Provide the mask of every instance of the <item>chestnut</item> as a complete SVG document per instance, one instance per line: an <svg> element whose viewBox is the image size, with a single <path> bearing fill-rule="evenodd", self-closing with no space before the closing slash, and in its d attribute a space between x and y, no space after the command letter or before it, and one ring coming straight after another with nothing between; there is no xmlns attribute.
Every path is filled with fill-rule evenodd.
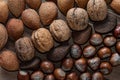
<svg viewBox="0 0 120 80"><path fill-rule="evenodd" d="M60 68L56 68L54 71L54 75L57 80L64 80L66 76L66 73Z"/></svg>
<svg viewBox="0 0 120 80"><path fill-rule="evenodd" d="M91 74L88 72L84 72L86 73L82 73L80 76L80 80L91 80L92 78Z"/></svg>
<svg viewBox="0 0 120 80"><path fill-rule="evenodd" d="M114 36L107 36L104 38L104 42L105 46L109 47L114 46L117 40L116 39Z"/></svg>
<svg viewBox="0 0 120 80"><path fill-rule="evenodd" d="M82 48L78 45L77 44L73 44L71 47L71 53L70 54L72 58L77 59L81 57L82 53Z"/></svg>
<svg viewBox="0 0 120 80"><path fill-rule="evenodd" d="M75 67L81 72L85 72L87 69L87 60L85 58L81 58L75 61Z"/></svg>
<svg viewBox="0 0 120 80"><path fill-rule="evenodd" d="M103 38L102 35L98 34L99 33L96 33L92 34L92 35L90 39L90 44L95 46L99 45L103 42Z"/></svg>
<svg viewBox="0 0 120 80"><path fill-rule="evenodd" d="M92 80L104 80L104 78L103 74L99 72L95 72L92 76Z"/></svg>
<svg viewBox="0 0 120 80"><path fill-rule="evenodd" d="M44 78L44 74L40 71L36 71L32 73L31 76L31 80L43 80Z"/></svg>
<svg viewBox="0 0 120 80"><path fill-rule="evenodd" d="M71 70L74 64L74 62L72 58L68 58L64 60L62 64L62 68L64 71L68 71Z"/></svg>
<svg viewBox="0 0 120 80"><path fill-rule="evenodd" d="M120 38L120 25L119 25L114 29L114 33L113 33L116 38Z"/></svg>
<svg viewBox="0 0 120 80"><path fill-rule="evenodd" d="M50 74L46 76L44 80L55 80L55 78L53 74Z"/></svg>
<svg viewBox="0 0 120 80"><path fill-rule="evenodd" d="M90 58L96 54L96 48L94 46L90 45L87 46L83 49L83 53L84 57L89 58Z"/></svg>
<svg viewBox="0 0 120 80"><path fill-rule="evenodd" d="M119 40L116 44L116 50L120 55L120 42Z"/></svg>
<svg viewBox="0 0 120 80"><path fill-rule="evenodd" d="M79 80L78 74L76 72L72 72L68 74L65 80Z"/></svg>
<svg viewBox="0 0 120 80"><path fill-rule="evenodd" d="M110 63L108 62L102 62L100 65L100 71L105 75L110 74L112 71L112 67Z"/></svg>
<svg viewBox="0 0 120 80"><path fill-rule="evenodd" d="M40 66L41 70L45 73L52 73L54 69L54 66L52 62L48 61L43 61Z"/></svg>
<svg viewBox="0 0 120 80"><path fill-rule="evenodd" d="M19 71L17 77L18 80L30 80L30 77L28 72L24 71Z"/></svg>
<svg viewBox="0 0 120 80"><path fill-rule="evenodd" d="M110 57L112 53L111 49L107 47L103 47L99 49L97 53L100 58L103 59Z"/></svg>
<svg viewBox="0 0 120 80"><path fill-rule="evenodd" d="M110 59L110 64L111 62L112 66L116 66L120 65L120 55L117 53L113 53Z"/></svg>

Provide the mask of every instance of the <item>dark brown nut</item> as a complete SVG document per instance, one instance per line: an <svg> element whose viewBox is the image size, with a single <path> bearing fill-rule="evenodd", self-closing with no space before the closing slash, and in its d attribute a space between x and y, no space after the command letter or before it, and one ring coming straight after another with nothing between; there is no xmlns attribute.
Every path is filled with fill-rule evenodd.
<svg viewBox="0 0 120 80"><path fill-rule="evenodd" d="M22 35L24 31L24 26L22 20L13 18L9 20L7 24L7 31L9 36L12 40L16 40L20 38Z"/></svg>
<svg viewBox="0 0 120 80"><path fill-rule="evenodd" d="M19 17L25 8L25 1L23 0L8 0L8 5L9 9L11 12L15 17Z"/></svg>
<svg viewBox="0 0 120 80"><path fill-rule="evenodd" d="M116 50L120 55L120 42L119 40L116 44Z"/></svg>
<svg viewBox="0 0 120 80"><path fill-rule="evenodd" d="M110 74L112 71L112 67L110 63L108 62L102 62L100 65L100 71L105 75Z"/></svg>
<svg viewBox="0 0 120 80"><path fill-rule="evenodd" d="M22 16L21 17L24 24L29 28L34 30L40 28L40 19L38 13L33 9L27 9L22 12Z"/></svg>
<svg viewBox="0 0 120 80"><path fill-rule="evenodd" d="M89 0L75 0L75 1L78 5L80 8L86 8L87 4Z"/></svg>
<svg viewBox="0 0 120 80"><path fill-rule="evenodd" d="M101 21L105 19L107 15L107 6L105 1L103 0L89 0L87 6L87 11L91 20L96 21Z"/></svg>
<svg viewBox="0 0 120 80"><path fill-rule="evenodd" d="M36 71L32 73L31 76L31 80L44 80L44 74L40 71Z"/></svg>
<svg viewBox="0 0 120 80"><path fill-rule="evenodd" d="M112 53L111 49L106 47L103 47L99 49L97 53L100 58L103 59L110 57Z"/></svg>
<svg viewBox="0 0 120 80"><path fill-rule="evenodd" d="M68 11L68 10L74 7L74 2L76 1L72 0L57 0L57 3L58 7L63 14L66 15Z"/></svg>
<svg viewBox="0 0 120 80"><path fill-rule="evenodd" d="M48 61L43 61L40 66L41 70L45 73L52 73L54 70L54 66L52 62Z"/></svg>
<svg viewBox="0 0 120 80"><path fill-rule="evenodd" d="M80 75L80 80L92 80L92 77L90 73L88 72L86 72Z"/></svg>
<svg viewBox="0 0 120 80"><path fill-rule="evenodd" d="M0 15L1 19L0 17L0 22L5 23L8 17L9 11L7 3L3 0L1 0L0 3Z"/></svg>
<svg viewBox="0 0 120 80"><path fill-rule="evenodd" d="M65 80L66 74L62 69L58 68L54 70L54 75L57 80Z"/></svg>
<svg viewBox="0 0 120 80"><path fill-rule="evenodd" d="M111 4L110 5L113 10L119 14L120 14L120 0L112 0Z"/></svg>
<svg viewBox="0 0 120 80"><path fill-rule="evenodd" d="M81 30L85 30L83 29L87 28L88 24L88 16L87 11L83 10L85 9L79 8L71 8L67 13L67 14L66 18L69 25L72 30L80 31Z"/></svg>
<svg viewBox="0 0 120 80"><path fill-rule="evenodd" d="M72 58L68 58L64 60L62 64L62 69L65 71L69 71L73 68L74 62Z"/></svg>
<svg viewBox="0 0 120 80"><path fill-rule="evenodd" d="M78 74L76 72L72 72L68 74L65 80L79 80Z"/></svg>
<svg viewBox="0 0 120 80"><path fill-rule="evenodd" d="M18 58L22 61L28 61L34 58L35 54L35 50L32 42L30 38L28 37L24 37L19 39L15 42L15 45L17 53Z"/></svg>
<svg viewBox="0 0 120 80"><path fill-rule="evenodd" d="M113 53L110 59L110 63L113 65L111 66L116 66L120 65L120 55L118 53L114 53L114 55Z"/></svg>
<svg viewBox="0 0 120 80"><path fill-rule="evenodd" d="M50 74L46 76L44 80L55 80L55 78L53 74Z"/></svg>
<svg viewBox="0 0 120 80"><path fill-rule="evenodd" d="M91 35L92 31L92 30L91 26L88 26L85 30L81 31L78 32L78 31L73 32L72 35L72 36L74 43L81 44L85 44L89 39Z"/></svg>
<svg viewBox="0 0 120 80"><path fill-rule="evenodd" d="M13 51L7 50L5 50L1 52L0 57L0 66L6 70L11 71L15 71L19 69L19 63L18 59L16 55Z"/></svg>
<svg viewBox="0 0 120 80"><path fill-rule="evenodd" d="M19 71L17 77L18 80L30 80L30 76L28 72L24 71Z"/></svg>
<svg viewBox="0 0 120 80"><path fill-rule="evenodd" d="M47 1L51 1L57 4L57 0L45 0Z"/></svg>
<svg viewBox="0 0 120 80"><path fill-rule="evenodd" d="M97 70L98 69L101 62L99 57L93 57L95 58L88 59L88 63L89 67L93 70Z"/></svg>
<svg viewBox="0 0 120 80"><path fill-rule="evenodd" d="M117 41L115 37L113 36L106 36L104 39L104 44L109 47L114 46Z"/></svg>
<svg viewBox="0 0 120 80"><path fill-rule="evenodd" d="M52 2L45 2L41 4L39 11L40 19L43 25L47 25L51 24L54 19L56 19L58 12L58 10L56 4ZM52 14L52 15L51 16L51 14Z"/></svg>
<svg viewBox="0 0 120 80"><path fill-rule="evenodd" d="M94 46L90 45L89 45L85 47L84 46L83 53L84 57L88 58L93 57L96 53L96 48Z"/></svg>
<svg viewBox="0 0 120 80"><path fill-rule="evenodd" d="M102 44L103 40L103 39L102 35L98 34L99 33L96 33L92 34L92 35L90 39L90 44L96 46Z"/></svg>
<svg viewBox="0 0 120 80"><path fill-rule="evenodd" d="M104 80L104 78L103 74L99 72L95 72L92 76L92 80Z"/></svg>
<svg viewBox="0 0 120 80"><path fill-rule="evenodd" d="M34 9L37 10L40 6L42 2L41 0L25 0L27 4L29 7Z"/></svg>
<svg viewBox="0 0 120 80"><path fill-rule="evenodd" d="M36 57L32 60L31 61L27 61L27 64L26 62L22 62L20 65L20 69L25 70L33 70L31 71L35 70L34 71L39 69L40 65L39 65L41 61L40 58Z"/></svg>
<svg viewBox="0 0 120 80"><path fill-rule="evenodd" d="M87 69L87 62L85 58L81 58L75 61L75 67L81 72L85 72Z"/></svg>
<svg viewBox="0 0 120 80"><path fill-rule="evenodd" d="M6 29L4 25L2 24L0 24L0 50L6 45L8 38L8 34Z"/></svg>
<svg viewBox="0 0 120 80"><path fill-rule="evenodd" d="M72 58L77 59L81 57L82 53L82 48L78 45L77 44L73 44L71 47L71 53L70 54Z"/></svg>
<svg viewBox="0 0 120 80"><path fill-rule="evenodd" d="M47 29L43 28L40 28L38 29L32 33L32 37L31 37L35 47L41 52L43 53L48 51L52 48L54 44L53 39L51 34Z"/></svg>
<svg viewBox="0 0 120 80"><path fill-rule="evenodd" d="M47 55L47 57L48 59L55 62L61 61L68 53L70 49L70 45L61 45L56 47Z"/></svg>
<svg viewBox="0 0 120 80"><path fill-rule="evenodd" d="M59 42L67 41L71 36L71 32L67 24L64 20L58 19L60 20L55 20L51 23L50 27L50 31L55 40ZM64 34L64 35L63 36L63 34Z"/></svg>
<svg viewBox="0 0 120 80"><path fill-rule="evenodd" d="M113 33L116 38L120 38L120 25L116 25L118 26L114 29L114 33Z"/></svg>

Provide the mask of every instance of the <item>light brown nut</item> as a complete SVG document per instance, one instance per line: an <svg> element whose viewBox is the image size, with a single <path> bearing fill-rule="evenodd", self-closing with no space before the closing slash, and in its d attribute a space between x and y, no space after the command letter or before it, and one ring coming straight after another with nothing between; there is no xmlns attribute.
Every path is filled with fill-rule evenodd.
<svg viewBox="0 0 120 80"><path fill-rule="evenodd" d="M48 51L52 48L54 44L53 39L51 34L47 29L43 28L40 28L38 29L32 33L32 37L31 37L33 42L35 46L39 51L43 53Z"/></svg>
<svg viewBox="0 0 120 80"><path fill-rule="evenodd" d="M87 4L89 0L75 0L75 1L78 5L80 8L86 8Z"/></svg>
<svg viewBox="0 0 120 80"><path fill-rule="evenodd" d="M58 19L60 20L55 20L51 23L50 27L50 31L55 40L60 42L65 41L69 39L71 35L71 32L67 24L64 20L62 20Z"/></svg>

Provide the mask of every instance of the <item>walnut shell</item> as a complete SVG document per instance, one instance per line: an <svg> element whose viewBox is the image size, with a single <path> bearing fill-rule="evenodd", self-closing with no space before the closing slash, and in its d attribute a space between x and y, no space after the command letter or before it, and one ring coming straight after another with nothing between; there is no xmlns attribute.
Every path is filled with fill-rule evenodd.
<svg viewBox="0 0 120 80"><path fill-rule="evenodd" d="M118 13L119 15L120 13L120 0L113 0L111 4L110 5L114 11Z"/></svg>
<svg viewBox="0 0 120 80"><path fill-rule="evenodd" d="M107 5L105 1L106 0L89 0L87 6L87 11L91 20L96 21L101 21L105 19L107 15Z"/></svg>
<svg viewBox="0 0 120 80"><path fill-rule="evenodd" d="M69 25L72 30L80 31L81 30L85 30L83 29L87 28L88 24L88 16L87 11L83 10L85 9L79 8L72 8L67 12L67 16L66 17Z"/></svg>
<svg viewBox="0 0 120 80"><path fill-rule="evenodd" d="M69 39L71 35L71 32L66 22L62 20L55 20L51 23L50 27L50 31L55 40L59 42L65 41ZM63 34L64 34L64 35L63 36Z"/></svg>
<svg viewBox="0 0 120 80"><path fill-rule="evenodd" d="M8 34L6 29L4 25L2 24L0 24L0 50L4 47L7 42L8 38Z"/></svg>
<svg viewBox="0 0 120 80"><path fill-rule="evenodd" d="M8 17L9 11L7 3L3 0L1 0L0 3L0 22L5 23Z"/></svg>
<svg viewBox="0 0 120 80"><path fill-rule="evenodd" d="M22 61L28 61L34 58L35 54L35 50L32 42L30 38L28 37L24 37L19 39L15 42L15 46L17 53L18 58Z"/></svg>
<svg viewBox="0 0 120 80"><path fill-rule="evenodd" d="M42 25L47 25L51 24L53 20L57 17L58 11L56 4L52 2L45 2L41 4L39 11L40 18L42 23L44 24Z"/></svg>
<svg viewBox="0 0 120 80"><path fill-rule="evenodd" d="M89 0L75 0L75 1L78 5L80 8L86 8L87 4Z"/></svg>
<svg viewBox="0 0 120 80"><path fill-rule="evenodd" d="M48 51L52 48L54 44L53 39L51 34L47 29L43 28L40 28L32 33L32 37L31 37L33 42L35 46L39 51L43 53Z"/></svg>

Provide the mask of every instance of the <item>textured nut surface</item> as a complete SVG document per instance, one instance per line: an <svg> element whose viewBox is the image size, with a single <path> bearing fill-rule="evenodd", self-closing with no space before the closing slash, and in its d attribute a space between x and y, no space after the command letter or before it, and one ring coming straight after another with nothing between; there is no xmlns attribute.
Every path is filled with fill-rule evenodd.
<svg viewBox="0 0 120 80"><path fill-rule="evenodd" d="M39 11L40 18L42 23L44 24L42 25L47 25L51 24L53 20L57 17L58 12L57 9L58 11L56 4L52 2L45 2L41 4Z"/></svg>
<svg viewBox="0 0 120 80"><path fill-rule="evenodd" d="M88 25L88 15L86 11L84 9L80 8L72 8L67 12L67 16L66 17L69 25L72 30L81 31L79 30L84 30Z"/></svg>
<svg viewBox="0 0 120 80"><path fill-rule="evenodd" d="M20 60L22 61L26 61L31 60L34 56L35 55L34 52L34 50L35 52L34 47L30 38L28 37L24 37L19 39L15 42L16 51L17 49L17 54Z"/></svg>
<svg viewBox="0 0 120 80"><path fill-rule="evenodd" d="M89 0L75 0L75 1L78 5L78 6L82 8L86 8L87 4Z"/></svg>
<svg viewBox="0 0 120 80"><path fill-rule="evenodd" d="M32 33L32 40L35 46L39 51L43 53L48 51L52 48L54 44L53 39L51 34L47 29L43 28L40 28L38 29Z"/></svg>
<svg viewBox="0 0 120 80"><path fill-rule="evenodd" d="M52 35L55 39L56 40L60 42L65 41L69 39L71 35L71 32L66 22L62 20L54 20L50 26L50 31ZM64 35L63 36L63 34L64 34Z"/></svg>
<svg viewBox="0 0 120 80"><path fill-rule="evenodd" d="M107 15L107 6L105 1L103 0L89 0L89 1L87 5L87 11L91 20L96 21L101 21L105 19Z"/></svg>
<svg viewBox="0 0 120 80"><path fill-rule="evenodd" d="M6 19L7 21L8 15L9 13L7 12L9 12L7 3L3 0L1 0L0 3L0 22L5 23Z"/></svg>
<svg viewBox="0 0 120 80"><path fill-rule="evenodd" d="M36 29L40 28L40 19L38 13L33 9L27 9L25 10L24 10L21 17L22 17L22 20L25 25L29 28L32 29Z"/></svg>

